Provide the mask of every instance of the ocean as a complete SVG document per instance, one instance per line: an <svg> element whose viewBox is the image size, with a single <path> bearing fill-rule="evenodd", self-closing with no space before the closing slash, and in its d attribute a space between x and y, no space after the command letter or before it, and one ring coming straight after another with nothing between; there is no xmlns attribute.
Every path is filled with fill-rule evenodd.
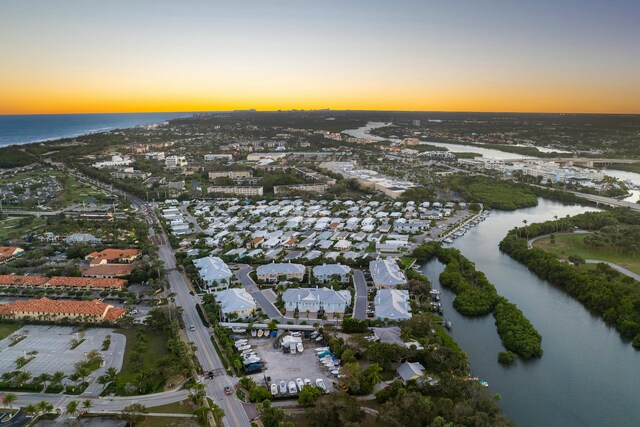
<svg viewBox="0 0 640 427"><path fill-rule="evenodd" d="M0 115L0 146L29 143L83 135L85 134L133 127L146 124L157 123L172 119L190 116L194 113L125 113L103 114L64 114L30 115Z"/></svg>

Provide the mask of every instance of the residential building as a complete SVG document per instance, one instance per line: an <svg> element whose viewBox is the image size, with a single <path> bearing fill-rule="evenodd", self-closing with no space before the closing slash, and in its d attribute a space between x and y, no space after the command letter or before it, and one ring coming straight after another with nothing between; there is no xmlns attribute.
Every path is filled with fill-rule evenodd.
<svg viewBox="0 0 640 427"><path fill-rule="evenodd" d="M405 384L409 381L418 379L424 376L424 366L417 362L413 363L405 362L399 366L397 370L397 374L402 380Z"/></svg>
<svg viewBox="0 0 640 427"><path fill-rule="evenodd" d="M351 272L351 268L347 266L340 264L322 264L324 265L315 266L313 269L313 275L316 281L320 283L324 283L332 281L334 277L337 277L340 283L349 283L349 280Z"/></svg>
<svg viewBox="0 0 640 427"><path fill-rule="evenodd" d="M20 256L24 254L25 250L19 247L5 246L0 246L0 263L4 263L15 258Z"/></svg>
<svg viewBox="0 0 640 427"><path fill-rule="evenodd" d="M63 300L53 300L46 298L37 299L22 300L0 305L0 317L16 320L30 319L56 321L67 319L77 321L90 323L113 322L121 318L126 314L126 310L106 304L99 300L87 301Z"/></svg>
<svg viewBox="0 0 640 427"><path fill-rule="evenodd" d="M302 184L284 185L274 186L274 194L287 194L300 192L321 193L325 192L329 187L330 185L326 183L315 183L311 184Z"/></svg>
<svg viewBox="0 0 640 427"><path fill-rule="evenodd" d="M328 314L333 313L344 313L346 309L351 303L351 293L347 290L335 291L325 287L321 288L292 288L285 291L282 297L285 305L286 312L294 311L297 307L301 317L307 311L312 313L316 313L321 310Z"/></svg>
<svg viewBox="0 0 640 427"><path fill-rule="evenodd" d="M248 319L256 310L256 303L253 297L243 288L234 288L213 293L225 318Z"/></svg>
<svg viewBox="0 0 640 427"><path fill-rule="evenodd" d="M252 172L245 170L240 170L236 171L212 171L208 173L209 180L213 180L221 177L225 177L233 179L248 178L252 177Z"/></svg>
<svg viewBox="0 0 640 427"><path fill-rule="evenodd" d="M379 260L371 261L369 265L370 271L374 285L378 288L382 288L393 287L406 284L406 278L403 272L401 271L396 262L390 259L385 259L383 260Z"/></svg>
<svg viewBox="0 0 640 427"><path fill-rule="evenodd" d="M409 146L413 146L418 145L420 144L420 140L418 138L412 137L407 137L403 138L403 144Z"/></svg>
<svg viewBox="0 0 640 427"><path fill-rule="evenodd" d="M91 234L83 233L75 233L68 236L65 240L66 244L84 243L95 244L101 244L103 239L98 238Z"/></svg>
<svg viewBox="0 0 640 427"><path fill-rule="evenodd" d="M116 155L112 155L110 161L95 162L92 166L98 169L114 167L123 166L128 166L134 162L127 156Z"/></svg>
<svg viewBox="0 0 640 427"><path fill-rule="evenodd" d="M392 320L405 320L411 318L409 298L409 293L407 290L391 289L379 289L376 294L375 299L375 314L376 318L381 320L385 319Z"/></svg>
<svg viewBox="0 0 640 427"><path fill-rule="evenodd" d="M284 278L288 280L295 279L303 281L306 270L304 266L305 265L289 263L270 263L272 264L261 265L257 268L256 272L258 280L273 283L278 282L280 278Z"/></svg>
<svg viewBox="0 0 640 427"><path fill-rule="evenodd" d="M186 167L188 163L185 156L180 156L172 155L174 156L169 156L165 158L165 166L170 169L172 169Z"/></svg>
<svg viewBox="0 0 640 427"><path fill-rule="evenodd" d="M210 186L207 190L209 194L213 193L222 194L227 194L247 196L259 196L263 195L263 186Z"/></svg>
<svg viewBox="0 0 640 427"><path fill-rule="evenodd" d="M218 257L212 257L207 257L194 260L193 262L199 272L200 277L207 287L221 288L227 288L231 282L233 277L233 273L222 259Z"/></svg>
<svg viewBox="0 0 640 427"><path fill-rule="evenodd" d="M163 152L149 152L144 154L146 160L154 160L161 161L165 160L165 153Z"/></svg>

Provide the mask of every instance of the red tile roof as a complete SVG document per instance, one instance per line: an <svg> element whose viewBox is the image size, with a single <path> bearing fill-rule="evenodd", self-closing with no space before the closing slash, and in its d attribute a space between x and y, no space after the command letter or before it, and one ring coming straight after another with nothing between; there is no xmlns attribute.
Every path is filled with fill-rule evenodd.
<svg viewBox="0 0 640 427"><path fill-rule="evenodd" d="M81 288L114 289L122 289L128 282L122 279L77 277L55 276L50 278L43 276L0 275L0 286L47 286L58 287Z"/></svg>
<svg viewBox="0 0 640 427"><path fill-rule="evenodd" d="M0 306L0 316L10 316L14 314L30 313L63 314L67 314L73 316L85 315L99 318L108 321L119 319L126 313L126 309L117 308L111 305L106 304L98 300L88 301L60 300L53 300L46 298L41 299L21 300L5 304Z"/></svg>
<svg viewBox="0 0 640 427"><path fill-rule="evenodd" d="M92 266L100 264L105 262L107 263L112 262L118 260L128 260L135 259L141 254L139 250L135 249L103 249L105 250L93 252L86 256L86 259L91 261L90 264Z"/></svg>
<svg viewBox="0 0 640 427"><path fill-rule="evenodd" d="M111 276L115 277L128 276L136 266L133 264L105 264L96 266L87 269L82 272L82 276Z"/></svg>
<svg viewBox="0 0 640 427"><path fill-rule="evenodd" d="M11 257L17 252L22 252L23 250L22 248L16 247L4 246L0 246L0 260L3 260Z"/></svg>

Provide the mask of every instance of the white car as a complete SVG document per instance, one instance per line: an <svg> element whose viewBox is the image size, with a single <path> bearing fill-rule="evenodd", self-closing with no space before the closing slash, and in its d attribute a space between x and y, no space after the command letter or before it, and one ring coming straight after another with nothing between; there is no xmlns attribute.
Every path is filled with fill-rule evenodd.
<svg viewBox="0 0 640 427"><path fill-rule="evenodd" d="M290 394L297 394L298 390L297 389L296 384L293 380L288 383L288 390Z"/></svg>

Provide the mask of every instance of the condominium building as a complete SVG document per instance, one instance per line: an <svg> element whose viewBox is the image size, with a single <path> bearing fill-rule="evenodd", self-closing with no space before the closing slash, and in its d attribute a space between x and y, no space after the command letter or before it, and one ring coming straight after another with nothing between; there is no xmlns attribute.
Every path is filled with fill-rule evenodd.
<svg viewBox="0 0 640 427"><path fill-rule="evenodd" d="M263 186L211 186L206 190L210 193L219 194L226 194L248 196L259 196L263 195Z"/></svg>

